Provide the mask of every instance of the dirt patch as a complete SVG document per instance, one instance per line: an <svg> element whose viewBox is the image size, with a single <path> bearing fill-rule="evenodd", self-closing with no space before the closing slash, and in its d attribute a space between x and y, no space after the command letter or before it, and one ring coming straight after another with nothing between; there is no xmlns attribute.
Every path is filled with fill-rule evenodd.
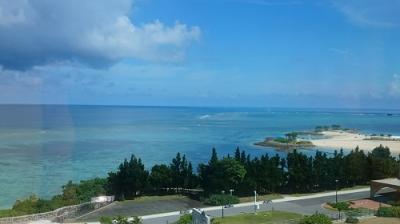
<svg viewBox="0 0 400 224"><path fill-rule="evenodd" d="M400 223L400 219L398 218L387 218L378 217L374 218L370 218L362 219L360 220L360 224L398 224Z"/></svg>
<svg viewBox="0 0 400 224"><path fill-rule="evenodd" d="M390 207L390 205L389 205L375 201L368 199L360 199L362 200L357 200L351 201L350 207L353 208L365 208L373 210L378 210L380 206L381 207Z"/></svg>

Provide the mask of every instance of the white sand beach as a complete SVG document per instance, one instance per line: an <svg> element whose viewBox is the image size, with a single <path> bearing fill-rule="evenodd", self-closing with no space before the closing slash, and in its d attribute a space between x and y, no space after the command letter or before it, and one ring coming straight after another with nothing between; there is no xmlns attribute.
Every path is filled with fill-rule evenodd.
<svg viewBox="0 0 400 224"><path fill-rule="evenodd" d="M328 138L324 139L320 139L312 140L311 141L314 145L326 148L339 149L341 148L346 149L354 149L357 145L361 149L365 151L372 151L376 147L380 145L386 146L390 148L391 152L395 154L400 154L400 141L378 140L366 140L366 138L370 138L371 136L363 134L346 132L344 131L325 131L321 133Z"/></svg>

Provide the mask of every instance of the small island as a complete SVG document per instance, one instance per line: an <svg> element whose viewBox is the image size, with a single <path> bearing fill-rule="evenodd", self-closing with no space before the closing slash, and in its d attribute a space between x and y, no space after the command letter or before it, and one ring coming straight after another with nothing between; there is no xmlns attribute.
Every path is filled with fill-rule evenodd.
<svg viewBox="0 0 400 224"><path fill-rule="evenodd" d="M302 140L298 140L299 133L297 132L291 132L286 134L285 133L285 137L275 137L277 138L269 137L264 140L265 141L255 143L253 144L260 146L269 147L273 147L287 149L301 148L305 148L314 147L314 144L310 141Z"/></svg>
<svg viewBox="0 0 400 224"><path fill-rule="evenodd" d="M346 149L350 150L358 147L363 150L370 151L376 147L381 145L390 148L393 152L400 153L400 136L393 136L390 134L365 134L356 129L345 128L335 124L334 125L320 126L315 127L314 130L306 131L300 131L287 133L284 137L269 137L261 142L254 143L254 145L284 149L306 148L317 147L321 147L325 149L332 149L336 150L341 149Z"/></svg>

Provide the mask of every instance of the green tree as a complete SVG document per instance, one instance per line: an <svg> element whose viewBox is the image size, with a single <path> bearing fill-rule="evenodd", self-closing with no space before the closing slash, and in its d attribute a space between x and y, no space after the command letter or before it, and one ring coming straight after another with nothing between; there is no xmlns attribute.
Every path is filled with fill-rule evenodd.
<svg viewBox="0 0 400 224"><path fill-rule="evenodd" d="M137 158L133 155L132 155L130 160L125 159L125 162L121 163L117 172L110 172L108 178L109 185L111 193L112 193L119 199L129 198L133 198L140 194L144 191L148 184L148 175L149 177L148 171L145 170L141 159Z"/></svg>
<svg viewBox="0 0 400 224"><path fill-rule="evenodd" d="M212 150L212 155L208 164L200 164L198 169L200 180L200 184L203 188L206 194L215 193L219 193L223 190L233 189L240 183L241 183L246 173L246 169L240 162L233 158L226 157L221 160L218 159L215 149Z"/></svg>
<svg viewBox="0 0 400 224"><path fill-rule="evenodd" d="M218 162L218 158L217 153L215 148L212 148L212 153L211 158L209 162L209 165L213 165L217 163Z"/></svg>
<svg viewBox="0 0 400 224"><path fill-rule="evenodd" d="M368 159L364 152L357 147L356 148L356 149L351 151L348 155L345 156L345 169L346 175L347 185L351 186L365 184L369 181L368 174Z"/></svg>
<svg viewBox="0 0 400 224"><path fill-rule="evenodd" d="M178 224L192 224L192 215L190 214L187 214L180 216L179 220L175 223Z"/></svg>
<svg viewBox="0 0 400 224"><path fill-rule="evenodd" d="M288 142L295 142L297 139L298 135L299 134L295 132L292 132L285 134L286 138L287 138Z"/></svg>
<svg viewBox="0 0 400 224"><path fill-rule="evenodd" d="M62 194L65 206L66 205L70 205L77 204L90 201L92 197L94 197L107 194L106 193L107 179L103 178L93 178L95 179L83 180L79 182L81 183L74 183L70 181L65 185L61 188L63 188L63 194Z"/></svg>
<svg viewBox="0 0 400 224"><path fill-rule="evenodd" d="M396 177L398 173L399 169L398 168L398 163L397 163L395 158L391 156L390 150L388 147L384 147L381 145L378 147L374 148L372 152L368 154L369 170L370 175L370 179L381 179L389 177Z"/></svg>
<svg viewBox="0 0 400 224"><path fill-rule="evenodd" d="M187 160L185 154L181 157L180 153L177 153L176 157L173 159L171 165L170 163L170 168L172 177L172 181L173 187L174 185L178 191L178 189L187 188L192 188L196 186L196 177L193 172L193 168L191 163Z"/></svg>
<svg viewBox="0 0 400 224"><path fill-rule="evenodd" d="M62 186L62 194L64 205L70 205L79 204L78 191L78 186L71 181L69 181L66 185Z"/></svg>
<svg viewBox="0 0 400 224"><path fill-rule="evenodd" d="M317 190L322 190L329 189L329 181L330 183L332 177L329 174L329 160L327 157L326 153L322 153L319 151L317 151L315 156L313 160L313 169L312 167L313 173L313 179L314 189Z"/></svg>
<svg viewBox="0 0 400 224"><path fill-rule="evenodd" d="M154 165L151 170L151 175L150 173L149 181L152 187L159 191L163 188L168 188L172 186L172 173L170 168L166 165L162 164L163 165Z"/></svg>
<svg viewBox="0 0 400 224"><path fill-rule="evenodd" d="M312 158L305 155L297 152L295 149L292 153L288 153L287 158L287 176L288 180L287 183L287 187L289 191L296 192L308 192L312 189L313 185L311 179L312 181Z"/></svg>
<svg viewBox="0 0 400 224"><path fill-rule="evenodd" d="M270 158L267 154L262 156L260 160L256 159L253 160L254 165L257 172L253 178L257 180L258 186L257 191L263 193L268 193L275 192L284 185L285 176L284 171L284 167L281 166L281 159L278 154Z"/></svg>
<svg viewBox="0 0 400 224"><path fill-rule="evenodd" d="M39 199L36 195L32 195L27 198L23 200L17 200L14 204L12 208L12 209L16 214L20 215L37 213L37 204Z"/></svg>
<svg viewBox="0 0 400 224"><path fill-rule="evenodd" d="M221 190L227 190L235 188L243 179L246 173L244 166L240 164L241 163L231 158L224 158L217 163L216 177L222 181L222 183L220 187Z"/></svg>

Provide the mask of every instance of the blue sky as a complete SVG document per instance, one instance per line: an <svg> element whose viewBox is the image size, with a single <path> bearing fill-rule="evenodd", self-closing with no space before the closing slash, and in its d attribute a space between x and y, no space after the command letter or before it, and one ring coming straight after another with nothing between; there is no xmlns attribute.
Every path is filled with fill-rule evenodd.
<svg viewBox="0 0 400 224"><path fill-rule="evenodd" d="M0 103L112 104L131 105L238 106L288 107L391 108L400 108L400 28L400 0L348 0L317 1L295 0L153 0L83 1L20 0L12 1L0 0Z"/></svg>

